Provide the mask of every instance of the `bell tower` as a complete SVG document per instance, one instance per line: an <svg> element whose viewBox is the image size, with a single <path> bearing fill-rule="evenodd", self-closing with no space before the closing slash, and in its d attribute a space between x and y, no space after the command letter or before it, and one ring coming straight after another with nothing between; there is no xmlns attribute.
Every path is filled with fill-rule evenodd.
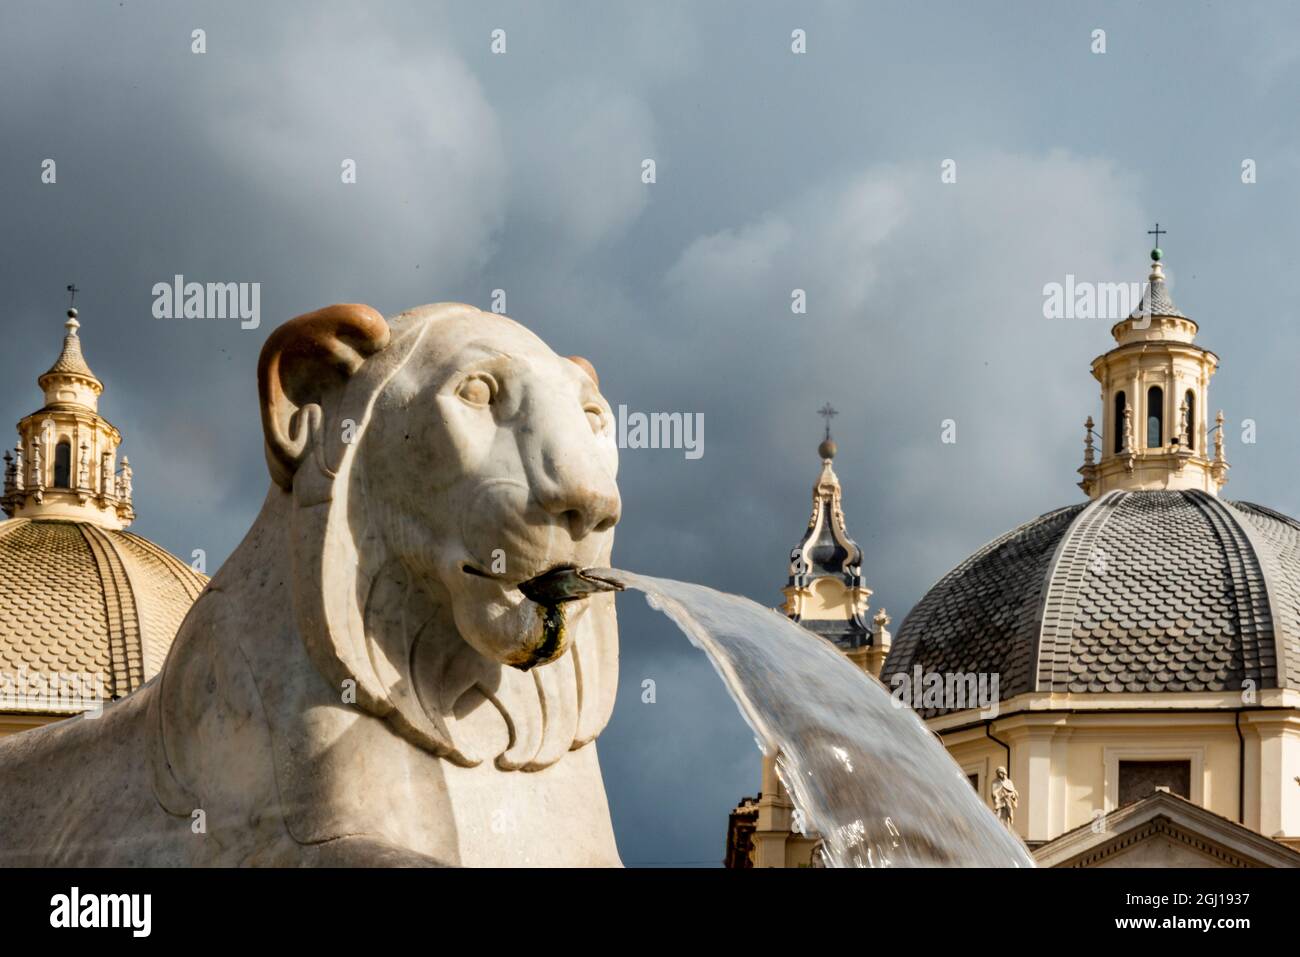
<svg viewBox="0 0 1300 957"><path fill-rule="evenodd" d="M98 413L98 401L104 386L89 368L82 353L77 309L69 306L62 349L54 364L36 380L45 400L42 407L17 423L18 441L14 449L4 453L3 512L10 518L53 519L88 522L109 529L124 529L134 519L131 466L124 455L119 469L115 460L122 438L120 431ZM76 286L68 286L75 302Z"/></svg>
<svg viewBox="0 0 1300 957"><path fill-rule="evenodd" d="M1167 288L1161 248L1151 250L1151 266L1146 289L1137 310L1110 329L1117 346L1092 361L1092 373L1101 385L1101 433L1090 415L1085 424L1085 456L1079 486L1093 499L1113 490L1199 489L1215 495L1227 481L1228 465L1223 455L1222 411L1216 416L1214 429L1208 426L1208 385L1218 365L1218 356L1193 342L1199 326L1175 306Z"/></svg>
<svg viewBox="0 0 1300 957"><path fill-rule="evenodd" d="M822 469L813 489L812 512L803 538L791 551L788 583L782 590L786 600L781 611L803 627L834 641L852 662L878 677L889 649L888 617L881 611L870 625L866 618L872 590L864 583L861 571L863 551L847 532L841 501L841 487L831 463L838 449L830 434L830 418L838 413L828 404L819 412L827 421L825 436L818 448Z"/></svg>
<svg viewBox="0 0 1300 957"><path fill-rule="evenodd" d="M863 551L847 532L839 482L832 464L838 448L830 433L830 419L838 413L827 403L819 412L826 420L825 436L817 448L821 469L812 491L812 512L803 536L791 551L788 582L782 591L786 600L780 611L804 628L834 643L853 664L878 679L891 645L890 618L882 607L868 623L869 602L872 592L862 578ZM726 867L780 867L821 866L820 835L809 831L776 769L775 755L764 755L761 762L761 790L757 796L745 798L731 813L728 831Z"/></svg>

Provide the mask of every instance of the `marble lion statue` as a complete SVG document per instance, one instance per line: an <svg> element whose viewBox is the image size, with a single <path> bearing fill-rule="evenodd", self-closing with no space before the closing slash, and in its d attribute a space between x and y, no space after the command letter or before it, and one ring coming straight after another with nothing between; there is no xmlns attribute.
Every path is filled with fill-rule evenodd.
<svg viewBox="0 0 1300 957"><path fill-rule="evenodd" d="M594 741L611 715L617 681L617 633L613 593L605 590L553 607L525 597L518 586L551 570L608 565L620 505L612 415L587 360L561 357L519 323L460 303L416 308L387 321L367 305L336 305L292 320L271 333L258 363L261 416L271 485L259 517L184 619L160 675L94 719L74 718L0 741L0 865L426 865L583 866L619 864Z"/></svg>

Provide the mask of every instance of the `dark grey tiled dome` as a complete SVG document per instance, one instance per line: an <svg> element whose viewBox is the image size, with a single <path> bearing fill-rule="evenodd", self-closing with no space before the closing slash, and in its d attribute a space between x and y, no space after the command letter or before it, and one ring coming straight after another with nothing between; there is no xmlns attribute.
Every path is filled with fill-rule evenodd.
<svg viewBox="0 0 1300 957"><path fill-rule="evenodd" d="M1002 700L1030 691L1084 693L1095 692L1240 691L1248 678L1257 688L1300 687L1300 522L1259 506L1224 501L1200 491L1118 492L1042 515L984 547L936 584L905 619L881 677L888 684L892 675L919 667L925 672L998 673ZM926 717L946 709L924 709Z"/></svg>

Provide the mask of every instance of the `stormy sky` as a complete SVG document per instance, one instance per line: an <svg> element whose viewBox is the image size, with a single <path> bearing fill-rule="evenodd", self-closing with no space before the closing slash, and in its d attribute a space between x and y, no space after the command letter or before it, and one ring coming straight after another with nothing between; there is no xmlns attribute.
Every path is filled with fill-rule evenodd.
<svg viewBox="0 0 1300 957"><path fill-rule="evenodd" d="M122 430L135 474L136 530L184 558L203 548L213 572L242 538L266 491L254 376L258 348L277 323L334 301L365 301L387 315L427 301L460 300L489 308L493 289L505 289L507 311L562 352L589 356L613 405L704 414L704 455L641 448L622 452L618 566L703 583L775 605L809 510L823 402L831 401L849 529L866 550L865 578L895 623L947 569L992 537L1051 508L1076 501L1084 418L1100 409L1088 362L1110 344L1107 319L1044 319L1043 286L1054 281L1140 282L1158 219L1173 298L1223 360L1209 402L1227 413L1228 495L1300 514L1296 316L1290 288L1300 228L1300 33L1296 9L1268 3L681 3L205 3L93 2L6 2L0 9L0 289L3 293L0 421L13 422L38 406L35 378L57 355L68 282L78 283L85 355L108 387L100 410ZM628 865L719 863L730 806L758 788L758 751L709 664L634 595L621 599L622 673L618 707L599 748L621 853ZM179 274L193 281L261 282L261 325L152 317L152 287ZM791 313L791 290L806 290L807 314ZM957 443L941 443L942 420L956 420ZM641 703L643 679L656 680L657 703ZM806 30L807 53L791 52L793 30ZM357 183L341 183L343 160L356 161ZM44 160L56 160L56 183L41 182ZM1256 421L1257 442L1240 441L1246 418ZM643 160L655 160L656 183L642 183ZM205 30L206 53L191 52L195 29ZM1254 160L1257 182L1242 183L1244 160ZM941 182L944 161L955 161L956 182ZM506 53L490 49L496 29L505 31Z"/></svg>

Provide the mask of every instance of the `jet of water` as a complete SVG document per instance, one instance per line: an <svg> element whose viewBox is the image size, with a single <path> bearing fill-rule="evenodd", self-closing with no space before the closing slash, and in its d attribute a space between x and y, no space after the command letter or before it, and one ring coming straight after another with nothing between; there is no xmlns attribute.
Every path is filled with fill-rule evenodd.
<svg viewBox="0 0 1300 957"><path fill-rule="evenodd" d="M712 662L742 714L769 754L777 754L777 771L799 810L821 836L826 861L834 866L916 866L1033 867L1025 846L994 817L971 787L964 774L916 714L848 660L831 642L802 628L779 613L744 598L697 585L609 569L591 569L582 573L642 591L652 607L666 614Z"/></svg>

